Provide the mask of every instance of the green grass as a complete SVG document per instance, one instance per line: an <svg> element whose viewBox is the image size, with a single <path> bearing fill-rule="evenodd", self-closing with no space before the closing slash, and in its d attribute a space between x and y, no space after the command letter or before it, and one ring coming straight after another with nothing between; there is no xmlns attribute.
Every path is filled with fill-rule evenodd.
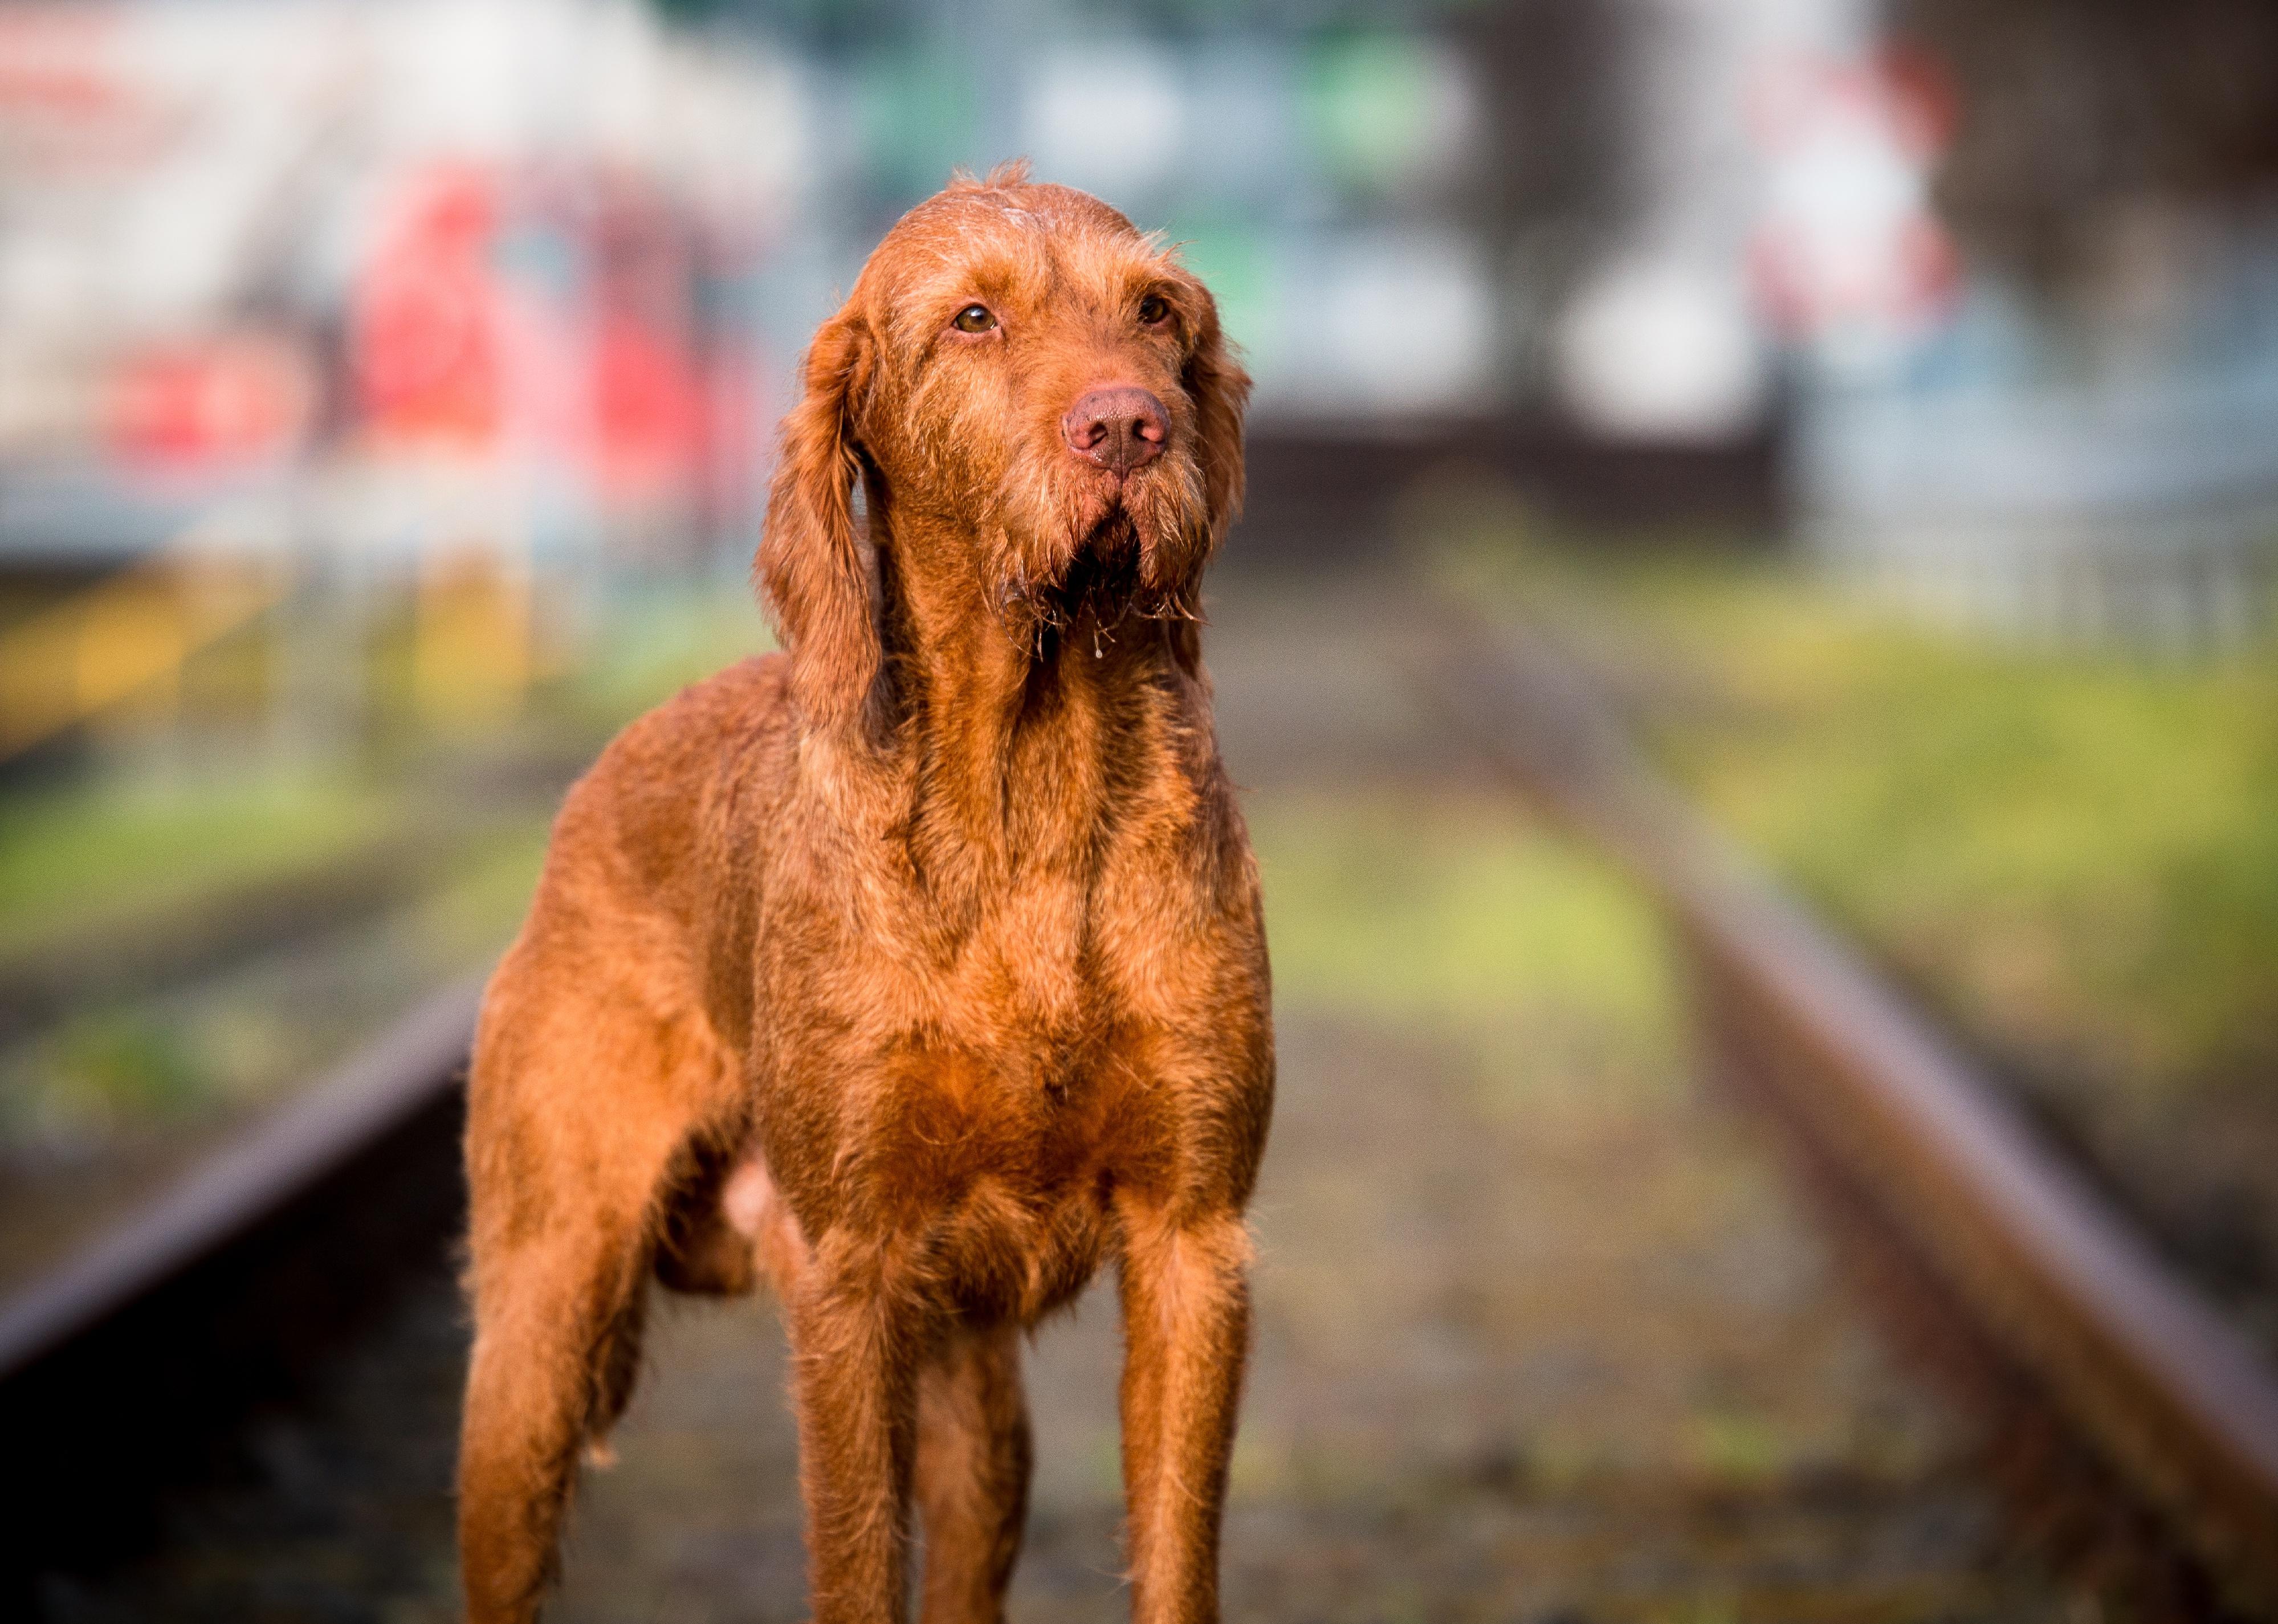
<svg viewBox="0 0 2278 1624"><path fill-rule="evenodd" d="M575 720L605 732L614 730L683 689L738 661L774 646L752 589L740 581L661 587L629 594L612 606L588 652L587 663L563 683L556 700Z"/></svg>
<svg viewBox="0 0 2278 1624"><path fill-rule="evenodd" d="M88 1003L29 1045L0 1054L0 1141L88 1146L112 1135L192 1131L267 1102L311 1079L433 986L484 966L511 935L532 889L546 841L544 822L524 818L469 839L436 887L381 916L341 926L283 956L260 956L186 996L164 995Z"/></svg>
<svg viewBox="0 0 2278 1624"><path fill-rule="evenodd" d="M578 669L535 696L528 712L489 737L394 740L393 772L362 742L337 763L248 754L232 765L145 764L133 758L80 779L0 797L0 964L34 964L50 948L172 929L257 887L349 860L422 829L450 844L381 915L323 927L299 955L355 966L339 989L316 996L277 980L264 955L190 997L159 989L72 1009L56 1027L0 1055L0 1137L91 1143L113 1132L171 1131L262 1100L318 1071L349 1043L440 980L482 964L508 940L527 905L545 846L552 806L506 794L471 802L456 782L474 755L515 756L547 746L591 752L615 728L684 686L766 644L766 633L749 591L732 583L644 589L610 604Z"/></svg>
<svg viewBox="0 0 2278 1624"><path fill-rule="evenodd" d="M347 856L387 832L401 812L394 800L343 774L315 772L265 773L189 781L174 778L72 785L0 799L0 954L23 950L57 928L125 908L150 911L271 875Z"/></svg>
<svg viewBox="0 0 2278 1624"><path fill-rule="evenodd" d="M1621 1079L1656 1088L1676 1075L1681 1012L1659 922L1646 900L1591 853L1521 819L1505 800L1485 795L1284 793L1253 796L1246 811L1262 871L1277 1006L1424 1027L1489 1046L1492 1074L1550 1085L1563 1078ZM1525 1064L1514 1065L1495 1046L1508 1039L1528 1045Z"/></svg>
<svg viewBox="0 0 2278 1624"><path fill-rule="evenodd" d="M1858 599L1795 568L1697 556L1632 563L1553 588L1602 629L1597 645L1629 671L1657 752L1720 820L1991 1044L2029 1064L2117 1079L2153 1094L2257 1073L2278 1057L2278 645L2192 663L2155 663L2122 653L2038 651L1938 628Z"/></svg>
<svg viewBox="0 0 2278 1624"><path fill-rule="evenodd" d="M0 797L0 960L37 952L43 942L110 920L124 927L269 879L345 859L403 827L409 816L408 797L375 783L365 771L255 759L235 771L116 773ZM687 684L769 644L756 604L740 583L660 587L630 593L611 606L590 640L586 663L538 698L530 722L565 720L597 749L608 734ZM512 749L517 730L510 724L496 743Z"/></svg>

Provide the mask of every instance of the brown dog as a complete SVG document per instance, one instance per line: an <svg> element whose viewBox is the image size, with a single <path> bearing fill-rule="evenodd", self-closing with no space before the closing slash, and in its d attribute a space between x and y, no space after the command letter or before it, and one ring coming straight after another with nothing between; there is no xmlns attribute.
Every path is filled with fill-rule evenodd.
<svg viewBox="0 0 2278 1624"><path fill-rule="evenodd" d="M757 569L787 650L702 682L628 728L567 798L530 917L488 990L470 1082L471 1281L477 1323L461 1459L462 1559L472 1620L534 1616L581 1446L605 1435L629 1396L648 1275L685 1290L745 1290L763 1272L781 1298L792 1345L814 1613L822 1621L901 1617L912 1496L922 1516L926 1620L997 1619L1021 1533L1030 1454L1016 1334L1075 1294L1105 1257L1117 1262L1128 1353L1121 1391L1129 1571L1140 1620L1215 1618L1218 1526L1247 1333L1245 1208L1265 1137L1274 1071L1256 865L1217 752L1194 613L1198 577L1239 504L1246 376L1229 360L1208 291L1112 209L1013 169L951 185L890 232L808 354L803 400L789 416Z"/></svg>

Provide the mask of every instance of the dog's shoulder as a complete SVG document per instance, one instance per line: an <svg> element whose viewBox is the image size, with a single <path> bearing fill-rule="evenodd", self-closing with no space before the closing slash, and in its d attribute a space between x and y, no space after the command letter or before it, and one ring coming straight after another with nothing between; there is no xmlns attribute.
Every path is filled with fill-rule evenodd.
<svg viewBox="0 0 2278 1624"><path fill-rule="evenodd" d="M627 725L606 748L584 782L605 783L622 776L637 784L681 783L691 774L715 771L723 757L788 727L788 660L779 652L751 657L690 685Z"/></svg>
<svg viewBox="0 0 2278 1624"><path fill-rule="evenodd" d="M751 656L682 689L677 694L636 721L627 730L716 737L724 732L740 732L782 719L787 699L790 664L786 656L779 652Z"/></svg>
<svg viewBox="0 0 2278 1624"><path fill-rule="evenodd" d="M699 866L707 827L720 820L724 804L776 775L769 768L786 755L791 721L787 698L787 660L778 652L747 659L684 690L623 728L569 792L554 829L548 867L600 869L641 882L643 889L676 889Z"/></svg>

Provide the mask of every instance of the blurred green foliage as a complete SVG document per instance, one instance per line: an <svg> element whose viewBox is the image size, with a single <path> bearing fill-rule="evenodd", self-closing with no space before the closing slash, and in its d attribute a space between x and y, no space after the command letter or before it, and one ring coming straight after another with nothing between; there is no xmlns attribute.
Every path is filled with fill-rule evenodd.
<svg viewBox="0 0 2278 1624"><path fill-rule="evenodd" d="M2035 648L1945 629L1772 565L1693 556L1646 560L1598 573L1594 647L1619 665L1663 759L1720 819L1982 1036L2015 1059L2160 1092L2258 1073L2278 1057L2278 644L2228 657L2160 663L2123 652Z"/></svg>
<svg viewBox="0 0 2278 1624"><path fill-rule="evenodd" d="M1555 1087L1568 1079L1657 1088L1681 1076L1682 1012L1660 923L1647 900L1597 857L1523 818L1505 797L1401 789L1372 793L1278 790L1250 797L1246 812L1262 873L1277 1006L1431 1029L1482 1049L1483 1072L1506 1086ZM1504 1052L1505 1040L1525 1044L1524 1057Z"/></svg>
<svg viewBox="0 0 2278 1624"><path fill-rule="evenodd" d="M1561 1004L1620 1022L1648 1025L1664 1018L1670 992L1657 922L1644 901L1591 855L1522 820L1507 802L1483 797L1281 792L1253 797L1248 817L1265 878L1277 995L1387 1016L1460 1019L1499 1013L1515 998Z"/></svg>
<svg viewBox="0 0 2278 1624"><path fill-rule="evenodd" d="M398 799L335 767L291 766L280 770L193 775L172 773L73 782L0 796L0 954L24 950L43 936L118 910L138 912L173 905L273 873L342 858L387 831L401 812Z"/></svg>
<svg viewBox="0 0 2278 1624"><path fill-rule="evenodd" d="M941 187L952 164L987 164L975 150L980 126L979 88L968 67L936 42L905 39L860 60L854 85L855 126L862 146L888 190L921 198Z"/></svg>
<svg viewBox="0 0 2278 1624"><path fill-rule="evenodd" d="M211 1128L305 1084L439 985L483 967L508 938L534 885L547 830L544 816L526 814L465 836L447 865L423 888L378 912L311 920L303 933L276 947L211 965L188 983L90 1001L66 1013L58 1025L0 1049L0 1147L41 1147L78 1154L103 1141Z"/></svg>
<svg viewBox="0 0 2278 1624"><path fill-rule="evenodd" d="M1311 42L1302 61L1299 90L1303 127L1330 174L1342 183L1363 191L1387 191L1428 157L1433 142L1441 138L1433 103L1437 83L1423 42L1411 33L1384 31L1328 32Z"/></svg>
<svg viewBox="0 0 2278 1624"><path fill-rule="evenodd" d="M139 1010L86 1012L73 1018L56 1039L50 1087L59 1097L50 1108L106 1121L124 1116L164 1120L190 1109L210 1087L209 1071L177 1028Z"/></svg>
<svg viewBox="0 0 2278 1624"><path fill-rule="evenodd" d="M100 762L87 774L0 796L0 996L63 949L80 960L112 944L139 952L151 932L200 932L257 896L288 922L216 961L148 975L129 992L94 991L55 1019L0 1045L0 1145L83 1147L111 1139L213 1125L310 1079L436 985L484 965L510 939L535 883L561 782L631 717L769 642L749 588L738 579L629 585L605 603L573 670L536 690L526 711L487 734L384 738L314 757L248 740L235 758L190 761L180 751ZM385 864L386 882L335 899L321 883L340 864Z"/></svg>
<svg viewBox="0 0 2278 1624"><path fill-rule="evenodd" d="M602 738L686 686L774 645L751 586L739 580L695 584L662 583L625 588L616 595L593 638L588 658L551 698L555 707Z"/></svg>

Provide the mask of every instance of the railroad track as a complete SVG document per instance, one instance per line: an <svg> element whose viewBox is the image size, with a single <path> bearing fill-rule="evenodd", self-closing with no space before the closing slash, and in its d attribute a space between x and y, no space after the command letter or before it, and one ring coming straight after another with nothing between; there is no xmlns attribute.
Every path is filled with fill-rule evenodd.
<svg viewBox="0 0 2278 1624"><path fill-rule="evenodd" d="M0 1526L0 1616L31 1616L28 1591L39 1572L93 1568L132 1554L152 1538L157 1500L169 1483L196 1477L211 1466L215 1443L260 1407L289 1399L333 1351L353 1342L386 1307L395 1277L432 1259L458 1227L462 1201L458 1155L462 1078L481 987L470 980L438 993L242 1140L128 1217L61 1267L0 1305L0 1434L18 1470Z"/></svg>
<svg viewBox="0 0 2278 1624"><path fill-rule="evenodd" d="M1531 797L1622 860L1669 914L1692 972L1708 1053L1719 1073L1780 1127L1850 1252L1904 1308L1902 1332L1945 1354L1991 1406L2045 1418L2027 1475L2079 1476L2091 1496L2121 1495L2210 1578L2206 1604L2278 1617L2278 1383L2213 1309L2167 1269L2104 1203L2001 1109L1997 1095L1838 943L1777 895L1640 764L1609 712L1546 644L1476 628L1453 641L1448 664L1418 674L1450 718ZM470 982L444 991L249 1139L45 1281L0 1306L0 1430L25 1472L0 1530L0 1613L11 1616L35 1572L98 1565L144 1538L158 1488L199 1470L211 1439L248 1411L291 1392L328 1350L353 1343L387 1300L391 1270L432 1262L459 1224L459 1079L479 993Z"/></svg>
<svg viewBox="0 0 2278 1624"><path fill-rule="evenodd" d="M2052 1493L2049 1475L2072 1476L2071 1494L2121 1492L2195 1558L2206 1603L2278 1618L2278 1376L2197 1291L2155 1255L2126 1220L2003 1106L1999 1094L1835 938L1790 902L1644 765L1609 709L1542 631L1511 633L1466 621L1448 663L1417 674L1441 708L1529 797L1609 853L1649 890L1670 920L1688 971L1708 1063L1736 1093L1772 1117L1862 1262L1903 1303L1917 1334L1968 1369L1963 1383L2041 1418L2039 1497ZM2072 1540L2110 1538L2113 1517Z"/></svg>

